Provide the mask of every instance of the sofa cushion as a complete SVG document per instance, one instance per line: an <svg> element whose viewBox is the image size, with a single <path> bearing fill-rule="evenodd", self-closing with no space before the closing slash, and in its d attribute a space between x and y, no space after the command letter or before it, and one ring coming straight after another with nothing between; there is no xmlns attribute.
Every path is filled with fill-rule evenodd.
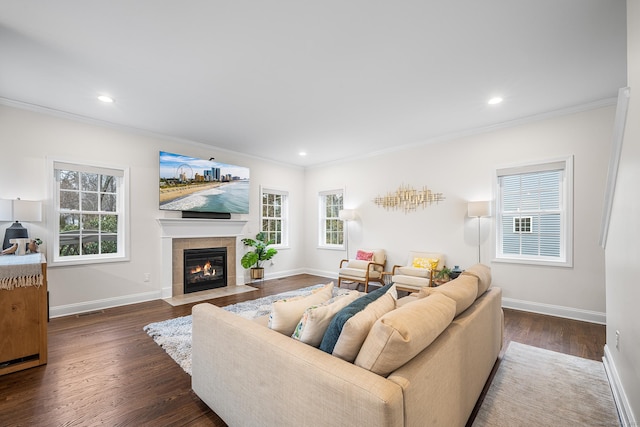
<svg viewBox="0 0 640 427"><path fill-rule="evenodd" d="M476 299L483 294L488 290L491 285L492 281L491 271L490 267L483 264L475 264L464 271L461 275L470 275L474 276L478 278L478 289Z"/></svg>
<svg viewBox="0 0 640 427"><path fill-rule="evenodd" d="M386 376L413 358L435 340L448 326L455 316L456 302L442 294L435 294L428 297L411 302L395 310L388 312L375 322L354 362L358 366L383 376Z"/></svg>
<svg viewBox="0 0 640 427"><path fill-rule="evenodd" d="M478 280L475 276L467 275L465 276L461 276L438 287L425 287L421 289L418 296L419 298L426 297L433 294L440 293L445 295L452 299L456 302L456 311L455 316L457 316L473 304L476 298L478 286L477 285Z"/></svg>
<svg viewBox="0 0 640 427"><path fill-rule="evenodd" d="M391 292L387 292L376 300L372 302L361 311L354 315L346 321L339 336L332 353L333 355L349 362L353 362L355 359L371 328L375 322L379 318L396 307L396 301Z"/></svg>
<svg viewBox="0 0 640 427"><path fill-rule="evenodd" d="M310 295L306 296L280 300L273 302L268 324L269 328L289 336L293 333L305 310L307 308L315 304L319 304L330 299L333 291L334 283L331 282Z"/></svg>
<svg viewBox="0 0 640 427"><path fill-rule="evenodd" d="M356 299L361 296L360 292L354 290L342 295L339 295L320 304L310 306L304 312L292 335L293 338L312 346L318 347L331 320L337 312Z"/></svg>
<svg viewBox="0 0 640 427"><path fill-rule="evenodd" d="M345 277L351 277L363 279L366 277L367 272L366 267L362 269L346 267L339 270L339 275L344 278ZM374 270L369 270L369 278L381 278L381 272Z"/></svg>
<svg viewBox="0 0 640 427"><path fill-rule="evenodd" d="M361 311L371 303L389 291L394 286L390 283L363 296L352 302L337 313L331 321L324 335L319 348L327 353L332 354L336 343L347 320L348 320L356 314Z"/></svg>
<svg viewBox="0 0 640 427"><path fill-rule="evenodd" d="M409 266L405 266L403 267L399 267L395 270L397 275L404 275L417 277L424 278L429 278L431 275L431 270L422 268L417 268Z"/></svg>
<svg viewBox="0 0 640 427"><path fill-rule="evenodd" d="M367 269L368 266L371 261L359 260L349 260L349 261L346 268L359 269Z"/></svg>

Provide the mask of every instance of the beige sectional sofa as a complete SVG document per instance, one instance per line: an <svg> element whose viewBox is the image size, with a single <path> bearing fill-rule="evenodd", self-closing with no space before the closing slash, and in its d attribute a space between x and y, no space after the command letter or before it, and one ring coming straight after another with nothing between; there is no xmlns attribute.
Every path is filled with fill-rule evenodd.
<svg viewBox="0 0 640 427"><path fill-rule="evenodd" d="M361 366L381 360L359 354L360 366L346 361L270 329L260 322L248 320L210 304L200 304L193 307L192 387L196 394L230 426L364 426L368 427L417 426L465 426L497 359L503 341L503 317L501 305L501 289L490 286L491 279L489 267L476 265L456 279L440 287L402 298L397 302L398 308L388 313L386 325L374 324L390 330L400 345L418 342L426 334L434 335L416 355L387 375L379 375ZM438 330L429 330L428 325L444 322L447 317L454 318ZM373 327L361 351L373 345ZM417 317L423 309L425 318ZM399 360L406 354L396 353Z"/></svg>

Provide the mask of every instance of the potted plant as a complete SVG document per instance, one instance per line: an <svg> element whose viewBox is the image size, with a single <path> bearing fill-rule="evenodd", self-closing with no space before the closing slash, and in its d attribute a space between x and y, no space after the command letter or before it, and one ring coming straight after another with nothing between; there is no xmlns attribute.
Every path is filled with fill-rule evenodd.
<svg viewBox="0 0 640 427"><path fill-rule="evenodd" d="M450 276L452 271L448 267L444 266L441 270L437 270L436 274L434 276L434 283L438 286L450 280Z"/></svg>
<svg viewBox="0 0 640 427"><path fill-rule="evenodd" d="M273 256L277 254L277 249L267 247L276 242L273 240L267 240L267 235L263 232L259 232L254 239L248 238L241 239L244 245L255 248L255 249L244 254L241 260L242 267L246 269L251 269L251 278L252 280L264 278L264 269L261 264L265 261L270 260Z"/></svg>

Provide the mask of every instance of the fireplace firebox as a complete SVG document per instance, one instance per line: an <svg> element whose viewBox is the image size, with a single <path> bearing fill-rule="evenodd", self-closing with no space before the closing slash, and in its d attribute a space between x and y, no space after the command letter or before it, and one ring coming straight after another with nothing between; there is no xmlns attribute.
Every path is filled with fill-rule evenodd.
<svg viewBox="0 0 640 427"><path fill-rule="evenodd" d="M184 249L184 294L205 290L219 288L227 286L227 273L226 269L227 247L221 247L218 248Z"/></svg>

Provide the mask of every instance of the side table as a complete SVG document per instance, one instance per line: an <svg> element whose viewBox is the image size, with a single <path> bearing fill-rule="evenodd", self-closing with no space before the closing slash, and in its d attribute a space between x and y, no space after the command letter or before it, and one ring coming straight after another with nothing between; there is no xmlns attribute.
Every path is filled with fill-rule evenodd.
<svg viewBox="0 0 640 427"><path fill-rule="evenodd" d="M44 255L38 253L26 255L10 255L0 256L0 375L14 372L47 363L47 331L48 309L46 266L46 260Z"/></svg>

